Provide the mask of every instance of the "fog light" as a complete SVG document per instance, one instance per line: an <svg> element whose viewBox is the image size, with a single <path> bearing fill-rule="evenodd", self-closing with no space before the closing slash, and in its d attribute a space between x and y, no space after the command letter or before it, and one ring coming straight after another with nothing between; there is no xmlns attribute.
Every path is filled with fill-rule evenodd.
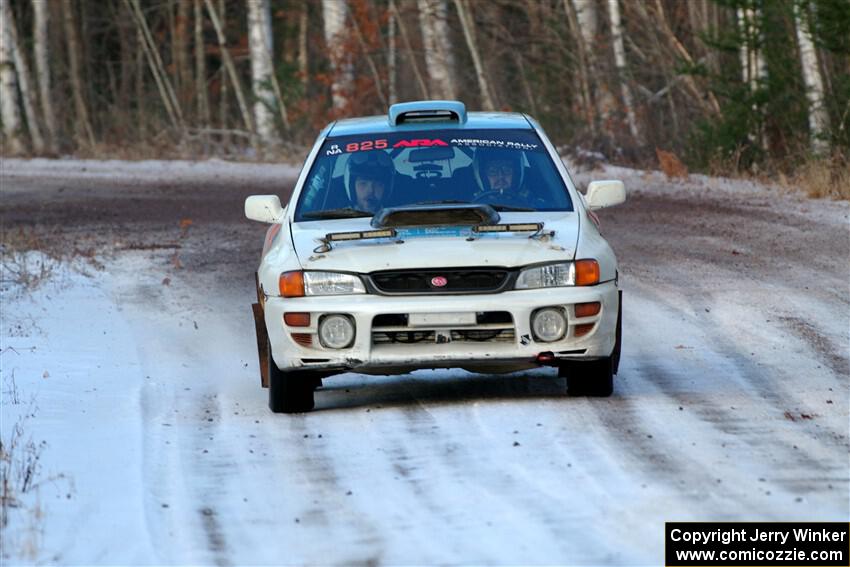
<svg viewBox="0 0 850 567"><path fill-rule="evenodd" d="M353 342L355 335L355 331L354 324L348 316L337 314L324 316L321 320L319 326L319 336L321 344L327 348L340 349L349 347Z"/></svg>
<svg viewBox="0 0 850 567"><path fill-rule="evenodd" d="M561 310L556 308L544 308L534 313L532 317L532 328L535 338L543 342L553 342L562 338L566 332L567 326L566 318Z"/></svg>

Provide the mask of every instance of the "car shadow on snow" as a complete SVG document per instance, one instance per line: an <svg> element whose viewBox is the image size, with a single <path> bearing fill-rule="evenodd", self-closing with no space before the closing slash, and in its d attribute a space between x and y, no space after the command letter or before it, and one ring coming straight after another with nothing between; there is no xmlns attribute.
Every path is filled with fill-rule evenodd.
<svg viewBox="0 0 850 567"><path fill-rule="evenodd" d="M450 369L437 371L422 371L396 376L372 376L348 373L324 379L324 386L315 392L316 411L324 411L362 407L369 408L428 403L459 404L471 401L541 399L556 399L566 397L565 379L558 377L556 371L549 369L534 370L508 374L473 374L460 369Z"/></svg>

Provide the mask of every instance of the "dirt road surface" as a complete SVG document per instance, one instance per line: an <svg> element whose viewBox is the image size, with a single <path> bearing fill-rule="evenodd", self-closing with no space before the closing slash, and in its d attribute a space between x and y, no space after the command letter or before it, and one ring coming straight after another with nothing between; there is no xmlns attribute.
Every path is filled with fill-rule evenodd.
<svg viewBox="0 0 850 567"><path fill-rule="evenodd" d="M697 177L672 183L659 175L616 169L582 174L581 179L623 176L631 193L626 205L601 212L602 228L620 258L624 295L624 352L611 399L570 398L551 368L500 377L447 370L396 377L340 376L326 380L313 414L272 415L259 384L251 311L253 280L265 227L243 219L242 200L256 193L288 194L297 171L292 168L225 164L143 165L89 162L6 162L2 173L3 301L2 323L3 437L5 446L18 419L40 451L40 486L20 494L4 532L3 555L14 562L262 564L337 563L662 564L664 520L849 520L848 383L850 379L850 227L847 204L808 200L747 184ZM37 273L32 261L48 263L44 281L21 285L19 275Z"/></svg>

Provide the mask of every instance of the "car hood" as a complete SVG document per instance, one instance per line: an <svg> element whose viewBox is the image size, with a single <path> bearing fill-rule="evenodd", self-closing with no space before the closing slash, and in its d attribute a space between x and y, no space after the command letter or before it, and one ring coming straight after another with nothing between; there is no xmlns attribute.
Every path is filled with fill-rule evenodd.
<svg viewBox="0 0 850 567"><path fill-rule="evenodd" d="M373 230L369 218L343 219L329 221L292 223L293 243L302 266L306 270L324 270L366 273L379 270L437 267L492 266L514 267L544 262L571 260L575 254L579 225L578 214L573 212L501 213L501 223L544 222L544 234L554 230L553 237L529 238L529 233L504 233L479 235L473 240L467 240L468 227L416 227L398 230L404 235L402 244L386 239L335 242L329 252L316 252L327 233Z"/></svg>

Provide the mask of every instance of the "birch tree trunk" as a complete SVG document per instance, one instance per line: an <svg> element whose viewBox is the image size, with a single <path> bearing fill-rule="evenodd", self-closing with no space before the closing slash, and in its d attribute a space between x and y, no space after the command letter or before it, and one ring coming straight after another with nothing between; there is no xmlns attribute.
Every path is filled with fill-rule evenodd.
<svg viewBox="0 0 850 567"><path fill-rule="evenodd" d="M21 115L18 100L17 85L12 41L10 35L7 31L8 21L6 14L10 12L9 0L0 0L0 117L3 123L4 150L14 155L24 153L25 147L21 137Z"/></svg>
<svg viewBox="0 0 850 567"><path fill-rule="evenodd" d="M257 140L255 126L247 105L243 90L231 56L226 44L226 38L220 21L215 8L211 0L205 0L206 6L216 32L224 65L232 84L237 100L241 115L248 131L251 143L255 150L259 151L259 145Z"/></svg>
<svg viewBox="0 0 850 567"><path fill-rule="evenodd" d="M809 14L804 13L800 2L796 0L794 4L795 25L798 42L803 77L806 88L806 95L808 102L808 118L810 133L810 148L814 154L826 154L829 150L829 116L823 103L824 99L824 87L810 28L808 24Z"/></svg>
<svg viewBox="0 0 850 567"><path fill-rule="evenodd" d="M591 132L595 133L596 129L595 124L595 119L596 113L592 97L590 72L588 64L588 46L581 32L581 28L578 19L575 4L569 0L563 0L568 26L577 46L576 53L577 53L579 84L580 84L583 112L589 128Z"/></svg>
<svg viewBox="0 0 850 567"><path fill-rule="evenodd" d="M248 17L250 54L251 62L252 86L254 97L253 111L255 123L260 140L265 146L276 147L280 145L281 141L277 126L275 122L275 115L272 110L276 105L275 95L272 85L274 70L271 53L271 21L269 4L267 0L249 0L248 5L249 12Z"/></svg>
<svg viewBox="0 0 850 567"><path fill-rule="evenodd" d="M418 0L420 26L423 40L423 48L426 64L426 68L432 84L431 95L439 98L452 100L458 97L454 78L454 62L451 39L449 33L447 18L447 5L445 0Z"/></svg>
<svg viewBox="0 0 850 567"><path fill-rule="evenodd" d="M759 47L760 42L759 17L758 11L751 7L743 8L739 7L736 12L741 38L739 53L742 70L742 80L748 87L751 94L757 93L760 83L766 79L767 69L763 53ZM748 139L766 150L767 146L760 118L758 132L748 132ZM755 114L759 114L757 106L753 104L752 108Z"/></svg>
<svg viewBox="0 0 850 567"><path fill-rule="evenodd" d="M477 45L475 33L474 23L463 0L454 0L455 6L459 15L467 45L471 55L477 78L482 101L482 109L490 111L495 110L495 105L492 98L485 71L484 71Z"/></svg>
<svg viewBox="0 0 850 567"><path fill-rule="evenodd" d="M13 12L8 4L4 4L3 11L0 15L5 21L6 30L11 44L17 78L33 151L37 154L44 154L45 145L41 132L37 110L37 103L35 91L32 87L32 77L18 34Z"/></svg>
<svg viewBox="0 0 850 567"><path fill-rule="evenodd" d="M45 125L47 130L48 146L52 153L58 153L57 141L58 137L55 115L51 93L51 77L49 63L48 36L48 16L47 3L40 0L32 0L34 15L33 29L35 64L41 107Z"/></svg>
<svg viewBox="0 0 850 567"><path fill-rule="evenodd" d="M742 38L739 56L741 61L742 71L742 79L748 86L751 92L755 92L758 88L758 80L765 80L767 70L763 52L759 49L760 39L759 27L757 23L759 19L758 11L752 8L738 8L736 12L739 28Z"/></svg>
<svg viewBox="0 0 850 567"><path fill-rule="evenodd" d="M74 120L75 128L75 135L78 145L86 145L90 147L94 145L94 138L88 111L83 95L83 89L80 68L80 47L71 0L62 0L63 21L68 49L70 79L76 115Z"/></svg>
<svg viewBox="0 0 850 567"><path fill-rule="evenodd" d="M353 82L353 71L351 63L346 52L345 39L346 41L345 24L347 13L347 5L345 0L322 0L325 40L331 68L333 75L331 89L333 108L336 114L342 114L348 110Z"/></svg>
<svg viewBox="0 0 850 567"><path fill-rule="evenodd" d="M640 134L637 125L631 92L628 84L627 67L623 38L623 33L620 16L619 0L608 0L608 6L612 37L615 56L615 64L618 72L623 102L631 135L637 141Z"/></svg>

